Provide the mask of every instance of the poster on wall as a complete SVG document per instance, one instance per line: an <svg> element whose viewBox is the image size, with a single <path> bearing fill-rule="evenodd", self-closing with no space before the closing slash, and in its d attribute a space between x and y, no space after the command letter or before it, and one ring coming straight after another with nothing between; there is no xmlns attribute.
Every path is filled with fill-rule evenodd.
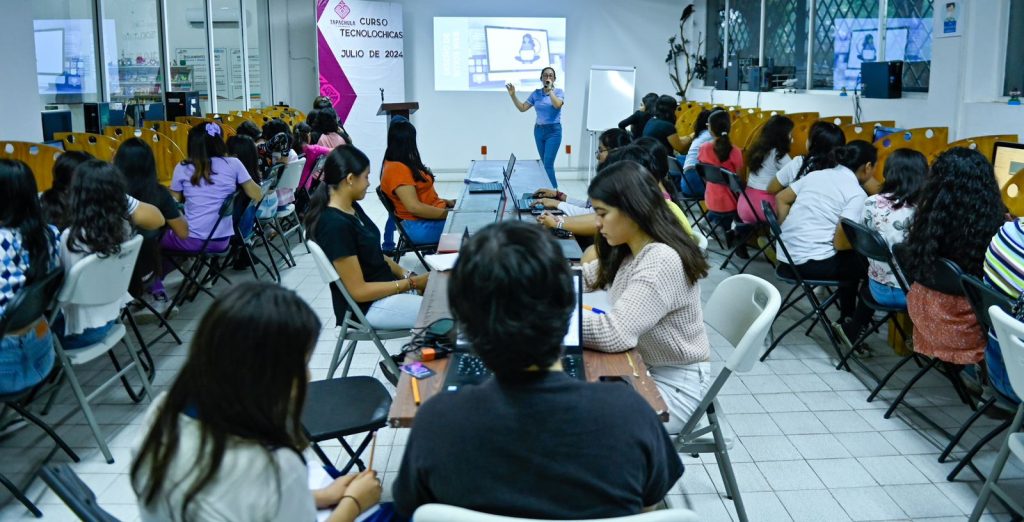
<svg viewBox="0 0 1024 522"><path fill-rule="evenodd" d="M936 13L935 18L936 27L934 31L936 37L940 38L961 36L964 23L965 2L963 0L951 1L946 1L940 0L935 3L935 9Z"/></svg>
<svg viewBox="0 0 1024 522"><path fill-rule="evenodd" d="M386 123L383 117L376 114L382 100L391 103L410 101L405 98L404 59L404 33L401 4L359 0L316 0L318 50L319 92L330 99L353 142L370 158L372 171L377 172L381 163L386 142Z"/></svg>

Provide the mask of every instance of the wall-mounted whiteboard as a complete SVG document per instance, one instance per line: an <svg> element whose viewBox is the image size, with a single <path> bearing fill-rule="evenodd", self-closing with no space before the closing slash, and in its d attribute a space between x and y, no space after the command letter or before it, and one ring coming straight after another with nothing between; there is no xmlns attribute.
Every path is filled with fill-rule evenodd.
<svg viewBox="0 0 1024 522"><path fill-rule="evenodd" d="M590 70L587 91L587 101L586 130L599 132L610 128L617 127L619 121L629 116L636 110L635 97L635 87L636 67L592 66Z"/></svg>

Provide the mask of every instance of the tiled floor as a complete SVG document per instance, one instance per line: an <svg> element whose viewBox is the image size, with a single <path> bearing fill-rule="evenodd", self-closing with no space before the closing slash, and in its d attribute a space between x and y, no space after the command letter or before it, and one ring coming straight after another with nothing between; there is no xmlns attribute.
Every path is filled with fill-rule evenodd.
<svg viewBox="0 0 1024 522"><path fill-rule="evenodd" d="M965 520L975 501L982 482L966 470L955 483L944 478L956 462L937 463L944 436L923 424L903 407L892 419L883 419L883 410L912 370L910 365L876 401L867 404L868 387L854 374L834 370L833 356L818 332L808 339L799 330L788 337L766 363L756 365L750 373L733 377L721 392L720 399L735 444L730 452L749 519L769 521ZM117 461L106 465L80 412L72 414L56 428L84 460L73 467L98 496L101 506L128 522L138 518L134 495L128 481L129 449L139 435L138 426L146 406L132 404L120 387L113 387L97 402L96 412ZM723 484L712 455L697 457L683 456L687 471L667 499L671 506L691 506L707 521L736 520L732 501L724 498ZM295 249L299 266L283 272L284 284L300 293L314 307L325 325L311 364L314 379L324 378L338 333L334 327L329 294L304 249ZM0 442L0 470L21 485L44 461L61 462L68 458L31 425ZM954 431L969 413L939 376L931 375L922 380L907 400L941 426ZM381 473L387 497L398 466L409 430L385 429L378 436L374 467ZM186 347L164 341L151 348L157 364L156 389L164 390L184 362ZM75 520L71 513L36 479L26 489L48 520ZM172 322L187 344L210 300L202 297L185 307ZM362 343L353 364L353 374L375 374L378 355L368 343ZM1011 458L1003 483L1024 498L1024 465ZM3 490L0 519L12 521L32 516ZM868 363L877 371L893 364L881 335L870 340L878 355ZM710 255L716 267L701 286L706 300L718 282L735 272L716 269L722 256ZM73 399L66 389L47 420L53 423L70 413ZM711 332L714 365L719 368L730 349L723 337ZM96 379L109 374L109 362L101 359L81 373ZM997 421L984 417L964 440L969 445ZM369 215L382 225L384 212L374 197L364 202ZM990 470L996 443L975 459L983 473ZM442 197L456 197L462 189L460 183L441 183ZM988 520L1010 520L1003 507L993 501ZM755 263L749 272L774 281L767 264ZM583 182L567 182L562 190L583 195ZM340 445L324 445L331 457L341 453ZM406 256L402 264L416 269L413 256ZM251 278L248 272L235 272L232 279ZM401 340L387 344L396 351ZM792 324L785 317L778 325Z"/></svg>

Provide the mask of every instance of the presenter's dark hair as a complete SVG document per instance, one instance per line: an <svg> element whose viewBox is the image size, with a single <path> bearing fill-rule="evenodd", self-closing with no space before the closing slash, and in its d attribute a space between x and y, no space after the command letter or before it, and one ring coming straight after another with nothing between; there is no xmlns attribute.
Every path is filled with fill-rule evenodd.
<svg viewBox="0 0 1024 522"><path fill-rule="evenodd" d="M768 161L777 162L789 154L791 147L791 134L795 124L791 119L781 114L770 117L747 152L750 173L760 170ZM774 157L770 159L769 154L774 151Z"/></svg>
<svg viewBox="0 0 1024 522"><path fill-rule="evenodd" d="M349 176L359 176L369 168L369 161L368 157L358 149L352 146L340 146L333 149L327 156L323 169L323 179L312 195L304 217L306 229L315 236L318 223L329 201L330 190L337 190L342 182Z"/></svg>
<svg viewBox="0 0 1024 522"><path fill-rule="evenodd" d="M212 184L212 158L227 156L227 149L223 134L223 128L217 123L208 122L199 124L192 127L188 134L187 149L187 159L182 163L194 166L194 171L190 181L193 186L198 186L201 180L205 180L207 184ZM216 131L212 130L211 126L216 126Z"/></svg>
<svg viewBox="0 0 1024 522"><path fill-rule="evenodd" d="M575 305L575 290L569 265L553 237L541 227L516 221L505 221L487 227L475 234L462 247L448 285L448 294L453 316L479 356L499 379L520 373L534 365L545 370L561 356L561 344ZM545 289L542 292L522 292L523 288Z"/></svg>
<svg viewBox="0 0 1024 522"><path fill-rule="evenodd" d="M0 228L16 230L20 233L24 250L28 253L29 263L27 270L21 264L22 260L21 256L16 256L12 263L25 271L27 281L32 281L48 272L52 240L51 232L42 218L42 212L37 197L38 191L34 175L28 165L18 160L0 159L0 201L4 202L0 207Z"/></svg>
<svg viewBox="0 0 1024 522"><path fill-rule="evenodd" d="M44 223L52 224L61 230L67 228L69 216L68 204L69 196L69 191L75 169L81 164L94 157L91 154L79 151L66 151L59 156L54 165L52 171L53 180L51 187L40 196L39 200L43 214Z"/></svg>
<svg viewBox="0 0 1024 522"><path fill-rule="evenodd" d="M158 182L155 156L151 147L142 138L134 137L121 143L113 159L113 163L124 176L128 194L143 202L156 205L167 192Z"/></svg>
<svg viewBox="0 0 1024 522"><path fill-rule="evenodd" d="M654 116L656 104L660 96L656 93L651 92L647 94L642 98L642 102L644 106L644 112L650 115L650 116Z"/></svg>
<svg viewBox="0 0 1024 522"><path fill-rule="evenodd" d="M655 117L661 120L673 123L675 122L675 111L678 106L678 102L673 96L667 95L660 95L655 105Z"/></svg>
<svg viewBox="0 0 1024 522"><path fill-rule="evenodd" d="M129 238L126 229L126 221L129 217L126 196L127 190L123 176L117 167L102 160L92 159L82 164L76 169L71 188L70 208L71 212L67 247L70 252L81 253L94 253L104 256L114 255L120 252L121 244Z"/></svg>
<svg viewBox="0 0 1024 522"><path fill-rule="evenodd" d="M637 224L639 228L655 241L666 244L675 250L679 256L689 283L694 284L700 279L707 276L709 265L692 237L683 231L678 220L665 203L664 198L653 177L641 164L630 161L622 161L601 171L594 179L588 190L588 197L615 208ZM598 234L594 240L599 262L595 287L608 288L613 282L618 270L627 257L632 255L628 245L610 246L602 235Z"/></svg>
<svg viewBox="0 0 1024 522"><path fill-rule="evenodd" d="M729 113L724 111L713 111L709 116L708 123L708 127L713 139L713 150L717 158L720 162L724 162L728 160L731 154L733 147L730 138L729 133L731 129L731 117Z"/></svg>
<svg viewBox="0 0 1024 522"><path fill-rule="evenodd" d="M934 273L933 266L943 257L955 262L964 272L981 277L985 254L992 238L1005 222L1006 208L1002 201L991 163L979 152L958 146L942 153L932 165L931 172L926 181L905 242L905 267L912 279L929 281Z"/></svg>
<svg viewBox="0 0 1024 522"><path fill-rule="evenodd" d="M600 144L604 146L606 150L610 152L630 144L631 140L630 134L624 130L616 127L603 131L598 138Z"/></svg>
<svg viewBox="0 0 1024 522"><path fill-rule="evenodd" d="M216 478L228 449L238 439L266 451L279 491L281 487L279 472L271 452L277 449L289 449L299 455L308 444L303 434L301 419L308 384L307 362L315 347L321 324L315 312L293 291L275 284L251 281L230 286L207 310L191 343L188 358L171 386L131 466L131 483L141 502L149 507L165 500L175 488L182 488L183 500L174 519L188 520L188 506ZM180 449L181 416L183 412L193 412L200 425L201 447L206 449L195 463L191 483L185 487L167 477Z"/></svg>
<svg viewBox="0 0 1024 522"><path fill-rule="evenodd" d="M887 194L889 200L893 202L893 207L898 209L905 205L916 206L919 201L929 170L927 159L922 153L912 149L896 149L885 159L884 180L881 190L881 194Z"/></svg>
<svg viewBox="0 0 1024 522"><path fill-rule="evenodd" d="M557 74L554 68L549 66L543 68L540 73L540 77L543 78L544 73L549 70L550 70L553 76L557 79Z"/></svg>
<svg viewBox="0 0 1024 522"><path fill-rule="evenodd" d="M402 163L411 170L414 181L421 183L435 178L432 173L422 162L416 140L417 132L414 126L408 121L396 121L391 124L388 130L387 141L387 147L384 154L384 160Z"/></svg>
<svg viewBox="0 0 1024 522"><path fill-rule="evenodd" d="M846 144L846 137L840 128L832 122L822 121L816 121L810 127L808 136L808 153L804 155L802 164L795 179L799 179L810 172L832 168L837 164L832 153L833 150Z"/></svg>

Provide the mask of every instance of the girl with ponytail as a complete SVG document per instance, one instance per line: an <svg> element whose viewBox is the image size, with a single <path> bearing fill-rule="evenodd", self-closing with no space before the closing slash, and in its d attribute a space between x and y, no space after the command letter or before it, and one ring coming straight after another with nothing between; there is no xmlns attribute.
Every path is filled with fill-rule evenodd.
<svg viewBox="0 0 1024 522"><path fill-rule="evenodd" d="M712 112L708 119L708 126L712 140L701 146L698 155L698 163L715 166L736 174L743 166L743 158L741 150L732 144L730 138L731 120L728 111L721 110ZM729 230L735 213L737 209L737 201L728 187L716 184L708 183L705 190L705 201L711 218L717 221L724 222L725 229Z"/></svg>
<svg viewBox="0 0 1024 522"><path fill-rule="evenodd" d="M304 219L310 235L332 263L348 293L359 306L372 326L379 329L407 329L413 327L422 299L421 295L427 282L427 274L418 276L402 268L381 252L381 232L359 205L369 188L369 160L364 153L352 146L334 148L328 155L323 168L323 179L312 195ZM349 308L347 301L335 285L331 285L332 299L338 326L342 325Z"/></svg>

